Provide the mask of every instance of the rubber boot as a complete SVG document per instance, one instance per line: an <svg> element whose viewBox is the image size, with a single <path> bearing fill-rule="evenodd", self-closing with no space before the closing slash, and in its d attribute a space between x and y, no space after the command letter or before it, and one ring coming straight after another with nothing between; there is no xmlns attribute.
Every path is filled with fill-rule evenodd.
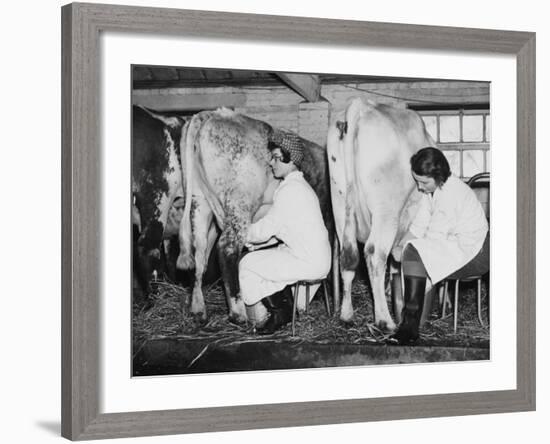
<svg viewBox="0 0 550 444"><path fill-rule="evenodd" d="M399 344L403 345L415 343L419 336L419 326L423 308L426 283L426 277L420 277L404 276L405 291L404 295L405 303L402 314L402 320L398 328L397 332L392 335L393 339L397 340Z"/></svg>
<svg viewBox="0 0 550 444"><path fill-rule="evenodd" d="M261 301L266 308L271 312L272 310L277 309L280 303L279 301L281 293L281 291L280 291L271 295L264 297Z"/></svg>
<svg viewBox="0 0 550 444"><path fill-rule="evenodd" d="M262 299L262 303L267 307L270 312L270 316L264 325L256 330L259 335L268 335L272 334L283 326L289 323L292 319L293 297L290 288L286 287L285 289L279 292Z"/></svg>

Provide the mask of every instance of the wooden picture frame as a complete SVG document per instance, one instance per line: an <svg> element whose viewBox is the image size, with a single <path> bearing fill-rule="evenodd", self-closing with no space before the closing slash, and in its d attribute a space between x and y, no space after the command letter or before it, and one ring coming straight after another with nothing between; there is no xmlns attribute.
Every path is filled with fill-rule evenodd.
<svg viewBox="0 0 550 444"><path fill-rule="evenodd" d="M283 427L535 410L535 37L534 33L290 17L76 3L62 7L62 376L62 436L74 440ZM101 31L114 31L239 39L304 43L337 46L369 46L509 54L517 58L517 384L516 390L325 401L119 413L100 413L99 408L99 358L100 186L101 174L99 124L100 120L99 83L100 50L99 35Z"/></svg>

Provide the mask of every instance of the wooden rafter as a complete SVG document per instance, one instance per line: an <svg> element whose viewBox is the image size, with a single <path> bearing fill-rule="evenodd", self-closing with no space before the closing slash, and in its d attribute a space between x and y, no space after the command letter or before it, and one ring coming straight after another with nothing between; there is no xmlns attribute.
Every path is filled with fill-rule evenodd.
<svg viewBox="0 0 550 444"><path fill-rule="evenodd" d="M317 102L320 98L320 80L318 75L304 74L277 73L281 80L305 99L309 102Z"/></svg>

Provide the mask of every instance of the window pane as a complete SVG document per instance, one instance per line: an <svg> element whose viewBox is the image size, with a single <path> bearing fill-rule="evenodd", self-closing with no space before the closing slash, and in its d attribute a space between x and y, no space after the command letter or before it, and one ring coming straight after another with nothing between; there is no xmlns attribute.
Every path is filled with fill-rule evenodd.
<svg viewBox="0 0 550 444"><path fill-rule="evenodd" d="M459 116L440 116L440 142L456 142L460 141L460 133Z"/></svg>
<svg viewBox="0 0 550 444"><path fill-rule="evenodd" d="M463 142L479 142L483 141L483 116L479 115L473 115L471 116L467 115L463 117Z"/></svg>
<svg viewBox="0 0 550 444"><path fill-rule="evenodd" d="M463 152L463 173L464 177L471 177L476 174L484 172L483 158L484 156L482 150L468 150Z"/></svg>
<svg viewBox="0 0 550 444"><path fill-rule="evenodd" d="M449 150L447 151L443 151L443 152L449 163L451 170L452 173L459 177L460 177L461 173L460 168L460 152L458 151Z"/></svg>
<svg viewBox="0 0 550 444"><path fill-rule="evenodd" d="M435 142L436 140L437 142L437 117L435 116L422 116L422 120L423 119L426 126L426 128L428 132Z"/></svg>
<svg viewBox="0 0 550 444"><path fill-rule="evenodd" d="M487 165L486 169L489 173L491 170L491 153L492 152L488 151L486 153L486 161Z"/></svg>
<svg viewBox="0 0 550 444"><path fill-rule="evenodd" d="M486 141L490 141L491 140L490 136L491 132L491 120L489 115L488 115L485 117L486 121L486 131L485 138L486 136Z"/></svg>

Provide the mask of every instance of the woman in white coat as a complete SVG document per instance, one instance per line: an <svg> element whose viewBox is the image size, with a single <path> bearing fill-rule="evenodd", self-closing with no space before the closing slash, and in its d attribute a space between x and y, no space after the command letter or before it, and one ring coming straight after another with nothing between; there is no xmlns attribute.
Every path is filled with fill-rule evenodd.
<svg viewBox="0 0 550 444"><path fill-rule="evenodd" d="M393 337L401 344L413 343L419 338L418 330L427 286L434 285L456 271L467 267L471 273L483 274L489 270L489 257L488 224L485 213L476 195L468 185L451 174L449 165L443 153L436 148L428 147L420 150L411 157L411 170L418 189L423 194L418 211L406 235L401 260L404 279L404 294L405 304L402 315L402 321Z"/></svg>
<svg viewBox="0 0 550 444"><path fill-rule="evenodd" d="M249 227L245 244L251 252L245 255L239 264L239 280L241 295L249 311L254 311L259 334L271 334L292 319L292 296L289 285L299 280L324 278L329 273L331 262L331 250L327 231L323 220L318 198L299 170L303 157L303 146L301 140L294 134L276 132L272 137L270 146L272 157L270 163L274 176L281 181L274 194L273 204L262 218ZM275 239L281 242L277 247L255 251L258 247L269 243Z"/></svg>

